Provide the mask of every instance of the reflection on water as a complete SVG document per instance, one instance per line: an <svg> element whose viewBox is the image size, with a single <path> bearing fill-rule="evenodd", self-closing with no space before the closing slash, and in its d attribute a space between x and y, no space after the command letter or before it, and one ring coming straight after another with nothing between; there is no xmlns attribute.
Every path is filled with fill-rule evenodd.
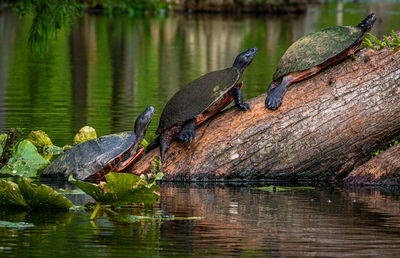
<svg viewBox="0 0 400 258"><path fill-rule="evenodd" d="M20 127L29 129L44 129L59 146L70 143L75 132L86 123L95 127L100 135L132 129L136 116L149 105L154 105L157 111L149 131L155 131L162 108L168 99L180 88L190 81L207 72L231 66L236 55L249 47L257 46L259 50L256 58L244 75L244 98L250 98L265 92L280 57L289 45L303 35L319 28L338 24L355 25L373 10L380 17L372 32L377 35L387 34L394 28L400 28L400 3L331 3L310 8L306 14L290 16L252 15L238 16L202 15L172 15L168 17L139 17L86 15L75 22L70 30L62 30L57 33L57 40L51 43L48 55L41 57L29 50L27 46L27 37L31 23L30 17L21 18L8 11L0 13L0 34L3 38L0 42L0 132L10 127Z"/></svg>
<svg viewBox="0 0 400 258"><path fill-rule="evenodd" d="M281 192L267 192L252 190L250 185L211 185L205 186L182 184L162 184L161 199L154 207L146 210L147 214L159 214L181 216L202 216L202 220L163 221L159 220L137 222L132 224L112 222L105 217L96 220L96 224L90 224L89 215L83 212L41 213L28 212L12 213L8 211L0 211L0 219L16 222L24 221L35 224L33 228L17 229L0 229L0 253L11 256L50 255L72 256L76 255L101 256L105 255L144 256L186 255L190 254L235 256L239 255L318 256L397 256L400 245L400 202L399 188L388 192L371 189L345 189L318 187L314 190Z"/></svg>

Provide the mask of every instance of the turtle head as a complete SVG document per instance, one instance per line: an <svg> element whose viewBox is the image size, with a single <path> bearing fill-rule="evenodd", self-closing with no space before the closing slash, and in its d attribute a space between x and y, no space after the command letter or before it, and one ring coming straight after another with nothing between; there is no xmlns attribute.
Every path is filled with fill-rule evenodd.
<svg viewBox="0 0 400 258"><path fill-rule="evenodd" d="M360 27L364 33L370 31L373 25L376 20L376 16L375 13L372 13L369 15L362 21L358 24L358 27Z"/></svg>
<svg viewBox="0 0 400 258"><path fill-rule="evenodd" d="M140 136L144 136L145 133L152 119L154 112L154 107L152 106L150 106L145 109L145 111L136 119L135 126L135 132L138 137Z"/></svg>
<svg viewBox="0 0 400 258"><path fill-rule="evenodd" d="M251 63L255 56L257 52L257 48L255 47L253 47L244 52L239 54L236 58L233 64L233 67L237 68L239 70L240 74L242 74L246 67Z"/></svg>

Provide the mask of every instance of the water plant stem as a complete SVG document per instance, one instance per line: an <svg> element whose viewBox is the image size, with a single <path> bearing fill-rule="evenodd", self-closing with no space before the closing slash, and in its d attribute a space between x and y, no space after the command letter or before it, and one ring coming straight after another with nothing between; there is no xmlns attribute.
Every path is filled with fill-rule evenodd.
<svg viewBox="0 0 400 258"><path fill-rule="evenodd" d="M97 215L99 210L100 210L101 206L102 205L98 202L96 202L96 206L93 212L90 217L90 220L94 220L95 219Z"/></svg>

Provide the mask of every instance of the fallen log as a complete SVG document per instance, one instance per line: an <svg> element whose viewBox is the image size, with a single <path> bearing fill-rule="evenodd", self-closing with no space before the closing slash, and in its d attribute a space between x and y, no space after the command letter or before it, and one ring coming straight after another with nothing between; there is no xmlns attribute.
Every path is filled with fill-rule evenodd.
<svg viewBox="0 0 400 258"><path fill-rule="evenodd" d="M247 101L252 107L251 111L243 112L233 108L223 112L201 126L197 131L197 139L189 144L173 140L161 170L164 174L164 180L204 180L227 179L243 180L266 179L304 179L327 180L343 178L355 167L359 166L370 158L373 151L389 144L391 140L400 135L400 51L394 52L392 48L385 48L379 51L364 49L358 52L354 58L349 58L339 64L329 68L306 80L292 85L284 97L282 106L276 111L266 110L264 104L265 94ZM153 157L159 154L159 147L145 155L130 171L138 174L151 172L153 166Z"/></svg>
<svg viewBox="0 0 400 258"><path fill-rule="evenodd" d="M366 185L400 185L400 144L396 144L385 151L376 156L357 168L352 171L344 180L345 184Z"/></svg>

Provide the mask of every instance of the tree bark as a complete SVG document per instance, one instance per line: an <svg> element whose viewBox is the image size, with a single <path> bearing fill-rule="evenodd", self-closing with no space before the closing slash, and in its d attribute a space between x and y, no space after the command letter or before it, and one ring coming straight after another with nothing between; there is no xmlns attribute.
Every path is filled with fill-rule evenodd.
<svg viewBox="0 0 400 258"><path fill-rule="evenodd" d="M342 179L355 167L359 166L370 158L373 151L389 144L391 140L400 135L400 51L394 52L392 48L385 48L379 51L364 49L358 52L354 58L350 58L303 81L292 85L284 97L282 106L276 111L266 110L264 103L266 95L262 95L247 101L253 110L244 112L234 108L221 113L198 128L196 141L188 143L173 140L161 170L164 174L164 180L203 180L226 179L238 180L273 179L310 179L319 180ZM140 159L131 170L138 174L151 172L153 157L160 154L158 147Z"/></svg>
<svg viewBox="0 0 400 258"><path fill-rule="evenodd" d="M400 144L396 144L377 156L360 166L354 170L346 177L344 181L346 184L365 185L400 185Z"/></svg>

